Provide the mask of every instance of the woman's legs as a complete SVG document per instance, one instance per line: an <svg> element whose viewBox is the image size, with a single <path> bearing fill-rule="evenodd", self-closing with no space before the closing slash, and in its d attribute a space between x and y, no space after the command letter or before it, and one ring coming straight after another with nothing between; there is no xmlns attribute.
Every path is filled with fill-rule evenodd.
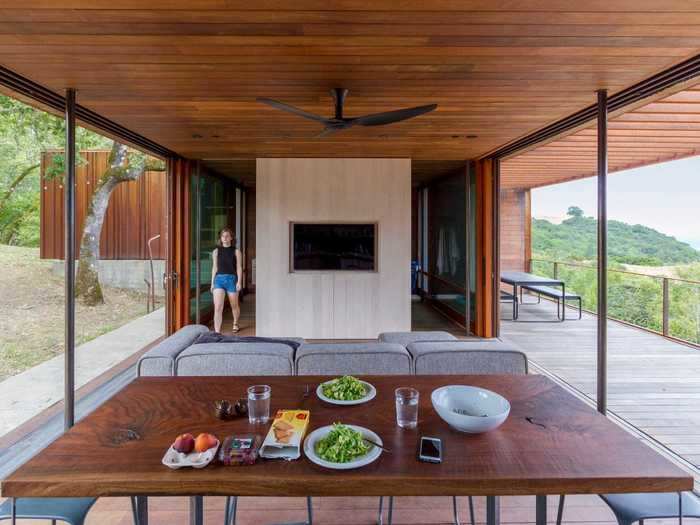
<svg viewBox="0 0 700 525"><path fill-rule="evenodd" d="M225 302L225 297L226 293L224 289L218 288L213 289L214 313L214 326L215 332L221 333L223 309Z"/></svg>
<svg viewBox="0 0 700 525"><path fill-rule="evenodd" d="M238 294L237 292L235 293L228 293L228 297L230 302L233 316L233 330L238 332L238 325L240 314L240 310Z"/></svg>

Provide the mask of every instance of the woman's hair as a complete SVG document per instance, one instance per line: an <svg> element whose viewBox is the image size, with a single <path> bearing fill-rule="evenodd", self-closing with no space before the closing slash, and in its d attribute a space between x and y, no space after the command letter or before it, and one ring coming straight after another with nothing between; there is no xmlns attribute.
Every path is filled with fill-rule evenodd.
<svg viewBox="0 0 700 525"><path fill-rule="evenodd" d="M232 229L228 227L224 227L219 231L218 235L217 246L223 246L221 240L223 233L228 232L231 236L231 245L235 247L235 237L234 233Z"/></svg>

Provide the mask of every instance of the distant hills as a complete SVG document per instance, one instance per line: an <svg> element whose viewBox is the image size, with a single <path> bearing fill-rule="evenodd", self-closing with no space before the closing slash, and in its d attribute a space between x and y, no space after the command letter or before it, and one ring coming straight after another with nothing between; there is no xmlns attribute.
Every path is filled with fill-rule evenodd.
<svg viewBox="0 0 700 525"><path fill-rule="evenodd" d="M700 261L700 252L687 244L651 228L640 225L632 225L611 219L608 223L608 252L610 261L615 263L651 266L658 266L686 264ZM568 217L558 225L543 219L532 219L532 247L533 257L561 260L591 260L596 258L597 244L597 223L594 218L584 216L583 210L577 207L570 207L567 213Z"/></svg>

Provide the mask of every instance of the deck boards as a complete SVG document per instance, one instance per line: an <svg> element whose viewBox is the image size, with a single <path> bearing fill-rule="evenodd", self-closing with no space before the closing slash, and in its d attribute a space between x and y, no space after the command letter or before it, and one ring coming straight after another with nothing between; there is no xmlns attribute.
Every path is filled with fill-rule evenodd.
<svg viewBox="0 0 700 525"><path fill-rule="evenodd" d="M613 321L608 321L608 405L610 410L685 459L700 471L700 351L649 332ZM509 321L510 305L502 304L501 336L517 343L527 354L530 360L562 379L592 399L596 398L596 316L584 313L581 320L568 320L564 323L522 322ZM549 320L555 317L555 305L544 300L540 305L521 305L520 319L524 321ZM566 312L574 319L573 309Z"/></svg>

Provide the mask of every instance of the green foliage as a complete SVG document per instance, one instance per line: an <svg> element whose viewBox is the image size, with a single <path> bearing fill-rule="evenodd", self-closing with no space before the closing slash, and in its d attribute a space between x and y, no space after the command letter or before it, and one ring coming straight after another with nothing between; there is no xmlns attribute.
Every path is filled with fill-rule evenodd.
<svg viewBox="0 0 700 525"><path fill-rule="evenodd" d="M649 266L682 264L675 269L678 279L669 279L669 336L700 344L700 264L700 253L687 245L645 226L631 225L616 221L610 221L608 245L612 260L608 274L608 310L610 317L658 332L663 331L663 277L625 273L622 264ZM594 312L597 307L597 271L595 267L596 242L595 221L590 218L572 215L559 226L543 220L533 219L533 273L554 278L555 263L546 261L559 261L556 265L556 276L565 281L568 289L581 295L584 308Z"/></svg>
<svg viewBox="0 0 700 525"><path fill-rule="evenodd" d="M39 241L39 211L40 179L39 166L42 152L55 149L62 150L65 142L65 128L63 119L35 109L11 98L0 95L0 243L28 246L37 246ZM78 151L85 149L108 148L112 141L83 128L76 128L76 139ZM55 155L56 165L48 167L47 172L59 177L63 172L63 155Z"/></svg>
<svg viewBox="0 0 700 525"><path fill-rule="evenodd" d="M684 264L700 262L700 253L689 245L648 227L640 225L631 225L623 222L611 220L608 224L608 235L609 259L613 263L653 266ZM560 224L553 224L546 220L532 219L532 250L540 257L557 260L589 261L595 259L597 250L597 221L591 217L584 217L582 209L570 206L568 213L569 217Z"/></svg>

